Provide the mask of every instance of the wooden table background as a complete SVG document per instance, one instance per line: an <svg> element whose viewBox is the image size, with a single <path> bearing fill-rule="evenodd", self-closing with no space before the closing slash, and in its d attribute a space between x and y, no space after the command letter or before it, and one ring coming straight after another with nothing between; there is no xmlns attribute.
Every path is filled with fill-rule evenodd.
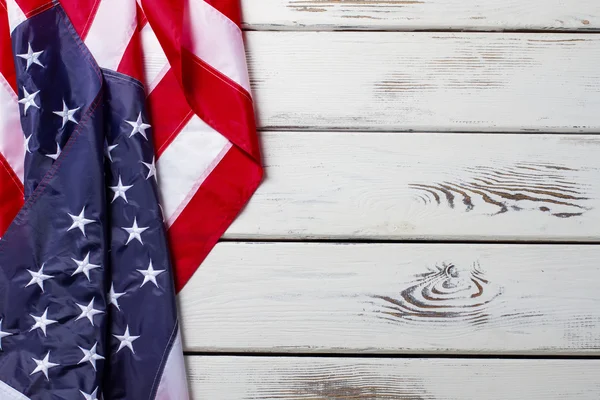
<svg viewBox="0 0 600 400"><path fill-rule="evenodd" d="M179 297L191 389L194 399L600 399L600 135L600 22L599 0L243 0L246 49L266 168L266 181Z"/></svg>

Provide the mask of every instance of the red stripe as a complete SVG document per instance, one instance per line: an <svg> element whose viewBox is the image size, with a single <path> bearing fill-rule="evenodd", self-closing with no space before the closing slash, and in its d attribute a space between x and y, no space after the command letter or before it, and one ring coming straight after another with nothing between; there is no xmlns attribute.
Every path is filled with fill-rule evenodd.
<svg viewBox="0 0 600 400"><path fill-rule="evenodd" d="M2 155L0 153L0 236L2 236L22 206L23 204L23 189L20 182Z"/></svg>
<svg viewBox="0 0 600 400"><path fill-rule="evenodd" d="M61 4L68 16L75 29L80 36L82 40L84 40L93 22L101 0L61 0Z"/></svg>
<svg viewBox="0 0 600 400"><path fill-rule="evenodd" d="M143 10L139 5L139 2L136 6L136 13L138 30L141 31L146 23L147 23L147 18Z"/></svg>
<svg viewBox="0 0 600 400"><path fill-rule="evenodd" d="M183 0L142 0L142 5L146 16L174 71L179 76L181 72L181 37L183 18Z"/></svg>
<svg viewBox="0 0 600 400"><path fill-rule="evenodd" d="M252 99L244 89L188 51L183 49L182 65L183 69L183 86L191 106L198 116L233 143L241 148L253 157L259 163L260 157Z"/></svg>
<svg viewBox="0 0 600 400"><path fill-rule="evenodd" d="M144 83L144 75L142 61L141 34L137 28L133 33L129 43L124 53L117 70L119 72L134 78Z"/></svg>
<svg viewBox="0 0 600 400"><path fill-rule="evenodd" d="M25 15L26 17L30 17L54 6L53 2L46 0L15 0Z"/></svg>
<svg viewBox="0 0 600 400"><path fill-rule="evenodd" d="M152 117L152 129L155 149L157 158L159 158L169 144L174 140L177 135L190 119L193 113L171 68L160 82L154 89L149 96L147 100L147 105L149 109L149 113Z"/></svg>
<svg viewBox="0 0 600 400"><path fill-rule="evenodd" d="M241 12L240 5L239 1L225 0L203 0L226 16L232 21L239 26L241 25Z"/></svg>
<svg viewBox="0 0 600 400"><path fill-rule="evenodd" d="M22 206L23 204L23 188L21 183L4 157L0 153L0 236L2 236ZM7 10L4 1L0 1L0 55L12 55L12 48L11 44ZM0 72L9 83L16 94L16 76L14 62L12 56L0 56ZM0 134L8 134L5 132L0 132Z"/></svg>
<svg viewBox="0 0 600 400"><path fill-rule="evenodd" d="M12 55L12 46L10 36L10 32L7 9L4 1L0 0L0 72L11 86L16 94L17 92L16 75L14 63Z"/></svg>
<svg viewBox="0 0 600 400"><path fill-rule="evenodd" d="M199 266L248 201L258 186L262 178L262 169L256 163L237 147L233 146L202 184L197 192L168 231L175 270L175 280L176 290L180 291L188 281Z"/></svg>

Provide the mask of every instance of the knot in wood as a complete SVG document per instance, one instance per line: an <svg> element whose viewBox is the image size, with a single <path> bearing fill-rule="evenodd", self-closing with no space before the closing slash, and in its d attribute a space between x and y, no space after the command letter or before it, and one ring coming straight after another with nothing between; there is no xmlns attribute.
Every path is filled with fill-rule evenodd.
<svg viewBox="0 0 600 400"><path fill-rule="evenodd" d="M411 320L416 320L424 318L457 318L477 321L486 315L485 311L491 301L501 294L501 288L497 285L490 282L485 276L478 262L466 268L460 268L452 263L443 263L426 273L418 275L418 279L408 287L401 291L397 298L378 296L393 305L387 305L384 313L399 318Z"/></svg>

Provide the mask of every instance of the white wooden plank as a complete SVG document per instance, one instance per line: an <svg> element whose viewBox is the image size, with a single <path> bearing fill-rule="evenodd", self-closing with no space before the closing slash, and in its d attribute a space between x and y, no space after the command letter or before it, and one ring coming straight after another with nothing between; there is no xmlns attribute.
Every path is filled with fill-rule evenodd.
<svg viewBox="0 0 600 400"><path fill-rule="evenodd" d="M484 1L470 0L456 1L450 0L265 0L242 0L244 25L247 29L316 29L325 30L344 29L413 30L430 29L489 30L512 29L550 29L573 30L598 29L600 25L600 4L594 0L573 0L566 2L562 0L488 0Z"/></svg>
<svg viewBox="0 0 600 400"><path fill-rule="evenodd" d="M599 241L600 235L600 136L590 135L384 133L332 132L328 133L266 132L261 136L267 176L248 206L230 228L224 237L241 239L303 239L307 238L346 239L510 240L551 241L558 240Z"/></svg>
<svg viewBox="0 0 600 400"><path fill-rule="evenodd" d="M200 351L330 352L347 353L573 354L600 354L600 263L600 245L539 245L405 244L357 244L347 245L296 243L220 243L179 295L185 349Z"/></svg>
<svg viewBox="0 0 600 400"><path fill-rule="evenodd" d="M260 125L264 128L388 130L475 131L523 131L596 132L600 130L600 35L578 34L419 33L375 32L247 32L247 48L249 65Z"/></svg>
<svg viewBox="0 0 600 400"><path fill-rule="evenodd" d="M600 360L503 360L455 359L380 359L253 357L187 357L191 390L193 399L359 399L451 400L565 400L597 400L600 396Z"/></svg>

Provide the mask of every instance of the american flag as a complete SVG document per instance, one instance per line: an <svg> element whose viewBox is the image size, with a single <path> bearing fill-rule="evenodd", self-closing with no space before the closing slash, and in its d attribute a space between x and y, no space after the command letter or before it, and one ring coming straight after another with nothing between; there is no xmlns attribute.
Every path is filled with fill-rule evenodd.
<svg viewBox="0 0 600 400"><path fill-rule="evenodd" d="M240 23L239 0L0 0L0 235L0 394L0 399L128 399L186 400L188 393L175 297L258 187L262 173Z"/></svg>

